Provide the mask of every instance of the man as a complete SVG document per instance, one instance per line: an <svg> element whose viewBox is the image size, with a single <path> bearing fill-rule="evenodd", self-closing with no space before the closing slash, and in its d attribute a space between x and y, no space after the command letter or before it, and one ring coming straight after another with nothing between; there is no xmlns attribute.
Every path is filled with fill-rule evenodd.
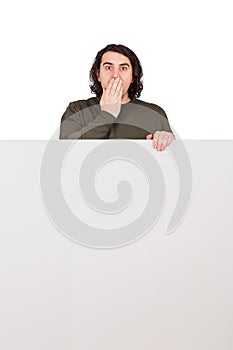
<svg viewBox="0 0 233 350"><path fill-rule="evenodd" d="M153 146L159 151L163 151L172 141L174 137L164 110L155 104L145 102L138 99L143 88L142 77L142 68L139 60L133 51L123 45L110 44L98 52L90 72L91 91L97 95L87 100L80 100L75 102L71 102L62 117L60 129L60 139L109 139L117 138L136 139L144 139L153 140Z"/></svg>

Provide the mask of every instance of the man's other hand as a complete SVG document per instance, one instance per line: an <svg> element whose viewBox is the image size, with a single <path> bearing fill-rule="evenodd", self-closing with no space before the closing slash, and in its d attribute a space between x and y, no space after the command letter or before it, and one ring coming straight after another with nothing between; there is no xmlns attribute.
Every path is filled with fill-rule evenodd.
<svg viewBox="0 0 233 350"><path fill-rule="evenodd" d="M175 138L173 134L174 133L163 131L157 131L153 134L150 134L145 137L149 140L152 140L153 138L153 147L159 151L163 151Z"/></svg>

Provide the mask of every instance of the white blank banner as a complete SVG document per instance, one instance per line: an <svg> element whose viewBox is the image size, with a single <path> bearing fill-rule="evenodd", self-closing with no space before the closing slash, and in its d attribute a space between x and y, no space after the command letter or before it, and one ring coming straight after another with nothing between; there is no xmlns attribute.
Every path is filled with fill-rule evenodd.
<svg viewBox="0 0 233 350"><path fill-rule="evenodd" d="M132 141L133 145L140 147L157 162L163 174L166 189L164 205L153 227L133 241L113 249L109 246L102 249L91 248L71 239L68 232L61 232L58 223L50 214L43 197L41 181L41 166L49 141L0 141L1 171L1 197L0 272L1 295L0 302L0 348L6 350L94 349L107 350L207 350L231 350L233 346L233 287L232 274L233 258L232 249L233 245L232 230L233 167L232 163L233 141L186 141L182 144L189 158L192 172L192 193L187 209L173 233L166 234L167 227L175 208L180 189L179 180L183 170L178 168L168 151L158 152L152 148L151 141ZM62 164L61 185L65 200L71 212L84 222L97 228L118 228L134 221L143 212L149 193L146 173L129 160L114 159L93 174L98 195L107 204L117 200L116 186L122 178L132 185L133 195L130 204L117 213L108 215L93 209L81 197L79 189L78 172L88 154L104 144L109 149L110 141L82 140L75 143L71 141L52 141L54 157L58 159L62 144L70 145L70 149ZM118 145L124 145L124 141L117 140ZM154 197L155 207L159 198ZM175 150L178 141L173 141Z"/></svg>

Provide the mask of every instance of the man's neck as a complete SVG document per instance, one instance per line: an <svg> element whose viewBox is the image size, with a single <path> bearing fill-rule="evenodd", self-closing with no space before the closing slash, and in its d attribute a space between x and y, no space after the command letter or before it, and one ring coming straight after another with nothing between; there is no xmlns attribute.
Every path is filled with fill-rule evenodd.
<svg viewBox="0 0 233 350"><path fill-rule="evenodd" d="M124 104L130 102L130 98L129 98L128 94L124 96L123 96L121 100L121 104Z"/></svg>

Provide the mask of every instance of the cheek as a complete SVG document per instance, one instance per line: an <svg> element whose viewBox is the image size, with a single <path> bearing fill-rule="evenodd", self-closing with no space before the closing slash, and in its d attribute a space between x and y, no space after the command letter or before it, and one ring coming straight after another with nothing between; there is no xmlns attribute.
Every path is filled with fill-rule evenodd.
<svg viewBox="0 0 233 350"><path fill-rule="evenodd" d="M132 82L132 78L133 77L129 76L127 77L126 77L125 81L125 85L127 85L129 87Z"/></svg>
<svg viewBox="0 0 233 350"><path fill-rule="evenodd" d="M107 82L111 79L111 73L107 72L103 72L105 73L103 74L104 73L100 74L99 79L98 77L99 82L103 83L103 84Z"/></svg>
<svg viewBox="0 0 233 350"><path fill-rule="evenodd" d="M133 78L132 79L132 74L128 73L130 74L126 74L124 78L126 79L124 80L128 83L126 84L130 84L132 82Z"/></svg>
<svg viewBox="0 0 233 350"><path fill-rule="evenodd" d="M110 79L104 75L105 76L100 76L98 79L98 80L100 83L103 89L106 89L108 85Z"/></svg>

